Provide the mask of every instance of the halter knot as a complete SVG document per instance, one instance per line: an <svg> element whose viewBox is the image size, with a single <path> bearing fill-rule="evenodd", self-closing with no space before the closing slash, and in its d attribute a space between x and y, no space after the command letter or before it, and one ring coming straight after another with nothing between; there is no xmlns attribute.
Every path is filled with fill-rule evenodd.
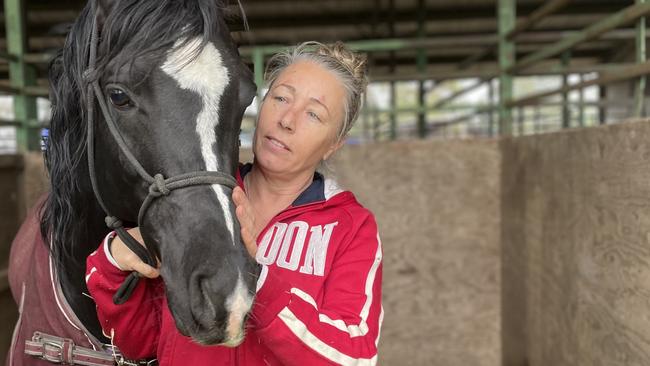
<svg viewBox="0 0 650 366"><path fill-rule="evenodd" d="M105 222L108 228L112 229L116 229L122 227L123 225L122 221L117 218L118 217L112 216L106 216L105 218Z"/></svg>
<svg viewBox="0 0 650 366"><path fill-rule="evenodd" d="M163 175L159 173L154 176L154 180L152 184L150 185L149 190L149 194L155 197L159 197L163 195L167 196L170 192L170 191L166 186L165 179Z"/></svg>
<svg viewBox="0 0 650 366"><path fill-rule="evenodd" d="M83 80L86 84L90 84L98 79L98 73L96 69L94 68L87 68L89 69L85 70L82 76Z"/></svg>

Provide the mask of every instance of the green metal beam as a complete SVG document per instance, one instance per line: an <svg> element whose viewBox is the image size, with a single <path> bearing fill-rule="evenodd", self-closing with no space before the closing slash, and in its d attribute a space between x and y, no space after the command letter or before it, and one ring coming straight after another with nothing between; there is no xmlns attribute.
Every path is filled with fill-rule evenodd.
<svg viewBox="0 0 650 366"><path fill-rule="evenodd" d="M429 72L421 75L417 73L402 73L394 75L389 75L385 74L379 75L371 75L370 82L404 81L425 80L439 80L442 78L448 81L455 79L462 79L475 78L490 79L500 76L496 66L492 67L487 67L478 71L448 71L444 69L427 71ZM534 66L518 74L520 76L549 75L556 75L580 73L602 72L606 72L618 69L622 66L632 65L635 63L603 64L592 64L574 65L567 67L563 67L560 62L551 64L545 63Z"/></svg>
<svg viewBox="0 0 650 366"><path fill-rule="evenodd" d="M510 70L515 61L515 44L506 37L514 27L516 18L516 9L515 0L498 0L498 21L499 47L498 53L499 57L500 74L499 81L499 134L508 136L512 134L512 109L505 103L513 98L513 78Z"/></svg>
<svg viewBox="0 0 650 366"><path fill-rule="evenodd" d="M31 120L23 121L8 120L0 119L0 126L11 126L20 127L25 126L30 129L34 130L35 129L39 129L47 126L49 122L45 122L39 121L35 119Z"/></svg>
<svg viewBox="0 0 650 366"><path fill-rule="evenodd" d="M650 13L650 3L637 3L626 8L578 32L523 58L518 62L507 69L508 72L515 73L532 65L538 62L559 54L574 47L578 44L597 37L606 32L636 20Z"/></svg>
<svg viewBox="0 0 650 366"><path fill-rule="evenodd" d="M636 28L636 56L635 58L637 63L642 63L646 61L646 17L642 17L637 21ZM637 117L644 117L644 112L646 81L646 74L638 78L635 90L635 100L634 115ZM636 4L644 4L646 0L636 0Z"/></svg>
<svg viewBox="0 0 650 366"><path fill-rule="evenodd" d="M570 3L573 0L552 0L547 2L542 6L533 12L526 18L516 24L516 25L506 36L507 40L512 40L519 34L535 26L536 24L547 16L554 13L558 11Z"/></svg>
<svg viewBox="0 0 650 366"><path fill-rule="evenodd" d="M506 105L512 108L527 105L535 104L547 97L561 93L594 85L604 85L631 79L650 74L650 61L646 61L646 62L625 67L602 75L598 78L570 85L553 90L530 95L517 100L511 100L506 102Z"/></svg>
<svg viewBox="0 0 650 366"><path fill-rule="evenodd" d="M380 52L406 50L434 48L435 47L444 47L457 46L459 41L456 37L448 37L444 38L438 37L426 37L424 35L419 35L415 38L403 38L375 39L346 42L346 45L352 50L364 52ZM285 45L266 45L262 46L243 46L239 48L240 54L245 57L251 57L254 51L258 50L267 55L274 54L291 47ZM481 36L476 42L485 43L486 41L495 41L491 36Z"/></svg>
<svg viewBox="0 0 650 366"><path fill-rule="evenodd" d="M25 22L25 12L24 5L22 0L5 0L4 3L7 44L10 77L11 87L20 90L35 85L35 70L24 62L24 56L27 51L27 40ZM40 145L38 139L39 134L32 130L29 125L29 121L36 120L37 114L36 98L23 94L14 95L14 112L16 121L22 121L21 125L17 127L17 144L19 151L38 150Z"/></svg>
<svg viewBox="0 0 650 366"><path fill-rule="evenodd" d="M422 112L461 111L465 111L469 110L476 114L494 112L498 110L498 106L488 104L479 105L475 104L467 104L447 106L440 108L433 109L431 106L415 107L401 107L394 110L377 108L368 108L367 112L387 115L391 113L401 113L410 114ZM577 107L582 106L590 107L613 106L624 108L632 107L633 103L632 101L627 102L615 101L617 102L603 101L585 101L581 102L569 102L569 105ZM535 106L542 107L560 107L564 104L560 101L556 102L550 101L552 102L543 102L535 103Z"/></svg>
<svg viewBox="0 0 650 366"><path fill-rule="evenodd" d="M461 89L442 99L436 102L433 106L434 109L439 108L445 105L454 100L460 96L463 95L480 87L491 79L481 79L471 84L465 88Z"/></svg>
<svg viewBox="0 0 650 366"><path fill-rule="evenodd" d="M571 0L552 0L535 11L529 16L516 24L516 26L508 33L506 37L508 41L512 41L516 36L522 32L531 28L545 17L556 12L568 4ZM458 64L457 70L464 70L468 68L476 62L482 59L489 54L493 52L495 43L498 43L498 38L493 44L467 57ZM485 77L485 80L492 80L492 77Z"/></svg>

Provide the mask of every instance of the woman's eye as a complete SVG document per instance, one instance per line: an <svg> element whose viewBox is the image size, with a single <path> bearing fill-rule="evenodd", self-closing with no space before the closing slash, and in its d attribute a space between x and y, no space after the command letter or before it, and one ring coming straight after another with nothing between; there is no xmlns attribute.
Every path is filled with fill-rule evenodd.
<svg viewBox="0 0 650 366"><path fill-rule="evenodd" d="M277 101L281 102L285 102L286 100L286 98L282 96L274 96L274 99Z"/></svg>
<svg viewBox="0 0 650 366"><path fill-rule="evenodd" d="M320 121L320 118L316 113L312 112L308 112L309 117L315 120Z"/></svg>
<svg viewBox="0 0 650 366"><path fill-rule="evenodd" d="M109 97L112 104L117 107L121 109L125 109L131 105L131 99L127 93L120 89L115 88L109 90Z"/></svg>

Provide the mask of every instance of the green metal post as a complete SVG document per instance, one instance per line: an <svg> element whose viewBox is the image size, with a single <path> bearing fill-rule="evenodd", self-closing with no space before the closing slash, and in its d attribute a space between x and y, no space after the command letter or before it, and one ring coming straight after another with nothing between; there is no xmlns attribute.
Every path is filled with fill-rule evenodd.
<svg viewBox="0 0 650 366"><path fill-rule="evenodd" d="M391 81L389 86L390 90L389 89L390 95L390 110L389 114L390 132L390 137L389 135L390 140L395 140L397 137L397 112L396 114L397 106L397 102L396 83L395 81Z"/></svg>
<svg viewBox="0 0 650 366"><path fill-rule="evenodd" d="M492 79L491 78L487 85L488 87L488 107L489 105L490 109L488 112L488 136L492 137L494 133L494 113L493 108L495 104L494 97L494 80Z"/></svg>
<svg viewBox="0 0 650 366"><path fill-rule="evenodd" d="M379 113L376 107L373 111L372 115L373 119L373 138L375 142L379 141L380 137L380 122Z"/></svg>
<svg viewBox="0 0 650 366"><path fill-rule="evenodd" d="M425 26L426 8L426 2L423 0L419 0L418 5L419 9L418 14L418 35L419 39L424 39L426 32ZM424 74L426 70L427 62L426 49L420 47L417 52L417 69L420 74ZM418 136L422 138L426 137L427 132L426 119L426 112L422 112L418 114L418 121L417 125L418 129ZM418 102L417 106L422 108L425 104L425 99L424 80L420 80L419 85Z"/></svg>
<svg viewBox="0 0 650 366"><path fill-rule="evenodd" d="M369 109L367 92L366 91L363 95L362 121L362 131L364 143L366 143L370 140L369 121Z"/></svg>
<svg viewBox="0 0 650 366"><path fill-rule="evenodd" d="M507 71L514 65L515 59L515 47L514 42L507 39L507 36L515 26L516 16L516 11L515 0L498 0L498 18L499 48L498 52L499 56L500 77L499 90L499 133L502 135L512 135L512 109L505 104L513 98L513 76Z"/></svg>
<svg viewBox="0 0 650 366"><path fill-rule="evenodd" d="M607 114L608 108L605 106L601 106L599 109L599 123L600 125L604 125L606 124ZM599 85L599 100L604 101L602 100L607 100L607 86L603 85Z"/></svg>
<svg viewBox="0 0 650 366"><path fill-rule="evenodd" d="M642 63L646 61L646 17L642 17L638 19L636 26L636 63ZM645 91L646 83L646 75L639 77L636 87L635 94L635 102L634 115L639 118L644 116ZM646 2L645 0L636 0L636 4L642 4Z"/></svg>
<svg viewBox="0 0 650 366"><path fill-rule="evenodd" d="M8 54L11 56L9 62L9 73L11 86L19 90L21 90L27 86L34 86L36 81L35 70L24 62L24 56L27 52L27 40L25 22L25 11L22 0L5 0L4 4L7 46ZM39 149L39 134L32 129L37 123L37 106L35 97L21 94L14 96L14 111L15 115L14 119L21 124L17 127L17 145L20 152Z"/></svg>
<svg viewBox="0 0 650 366"><path fill-rule="evenodd" d="M569 105L569 92L565 90L562 94L562 128L570 128L570 118L571 120ZM570 51L566 51L562 53L561 60L562 67L568 67L570 63L570 57L571 59ZM569 74L563 74L562 79L562 86L567 88Z"/></svg>
<svg viewBox="0 0 650 366"><path fill-rule="evenodd" d="M526 108L522 106L522 107L517 108L517 114L518 118L517 121L518 132L517 134L522 137L525 133L524 118L525 117L524 112L524 108Z"/></svg>
<svg viewBox="0 0 650 366"><path fill-rule="evenodd" d="M257 91L258 103L261 103L262 95L262 89L264 86L264 50L260 48L254 48L252 55L254 66L254 79L257 87Z"/></svg>
<svg viewBox="0 0 650 366"><path fill-rule="evenodd" d="M582 127L586 124L584 119L585 115L584 94L584 88L580 88L579 91L579 109L578 122L580 127ZM581 74L579 74L581 84L583 81L584 83L584 76L581 72Z"/></svg>

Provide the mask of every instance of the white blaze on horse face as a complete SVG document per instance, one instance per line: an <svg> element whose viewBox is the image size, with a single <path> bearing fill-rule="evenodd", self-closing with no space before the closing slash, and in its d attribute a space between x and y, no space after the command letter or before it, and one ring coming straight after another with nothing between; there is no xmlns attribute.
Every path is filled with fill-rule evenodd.
<svg viewBox="0 0 650 366"><path fill-rule="evenodd" d="M247 289L242 279L241 273L240 272L237 283L232 293L226 300L226 308L229 314L226 329L226 341L222 345L233 347L239 345L244 339L244 335L243 327L246 314L249 312L253 302L253 298Z"/></svg>
<svg viewBox="0 0 650 366"><path fill-rule="evenodd" d="M169 53L161 68L164 72L176 80L182 88L198 93L203 101L203 107L197 117L196 130L200 138L202 155L208 171L219 171L219 163L213 149L216 143L215 129L219 121L219 109L220 101L225 89L229 82L228 70L223 63L221 55L212 43L208 42L197 57L195 52L201 44L201 38L197 37L182 47L177 47L180 41L174 46L173 51ZM230 201L224 187L220 185L212 185L212 189L216 194L224 213L226 224L231 236L232 243L236 245L234 238L234 228L233 219L229 209ZM188 63L189 59L194 56L193 62Z"/></svg>

